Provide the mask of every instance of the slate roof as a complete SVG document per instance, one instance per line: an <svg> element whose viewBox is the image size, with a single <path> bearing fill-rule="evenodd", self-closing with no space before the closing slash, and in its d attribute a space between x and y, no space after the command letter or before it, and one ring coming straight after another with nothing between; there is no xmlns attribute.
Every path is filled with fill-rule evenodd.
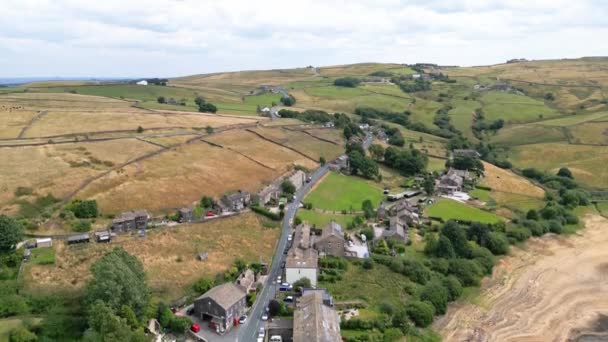
<svg viewBox="0 0 608 342"><path fill-rule="evenodd" d="M317 243L324 240L329 237L334 236L344 240L344 234L341 225L340 225L334 221L332 221L323 228L321 237L314 242Z"/></svg>
<svg viewBox="0 0 608 342"><path fill-rule="evenodd" d="M297 308L294 313L293 342L336 342L341 341L340 328L340 320L336 311L329 307L323 304L323 296L321 292L307 292L298 300Z"/></svg>
<svg viewBox="0 0 608 342"><path fill-rule="evenodd" d="M246 296L245 292L243 291L233 283L226 283L221 285L214 287L202 295L197 299L209 298L216 302L218 305L227 310L240 300Z"/></svg>

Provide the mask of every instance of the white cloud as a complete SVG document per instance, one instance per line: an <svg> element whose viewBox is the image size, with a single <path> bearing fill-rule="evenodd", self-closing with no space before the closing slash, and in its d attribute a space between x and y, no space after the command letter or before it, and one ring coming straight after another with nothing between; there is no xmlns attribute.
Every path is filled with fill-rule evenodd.
<svg viewBox="0 0 608 342"><path fill-rule="evenodd" d="M368 61L397 62L415 62L426 61L447 64L473 65L496 63L512 57L553 58L608 54L608 45L597 42L608 30L608 5L598 0L507 0L415 0L411 1L389 0L312 0L306 1L250 0L115 0L93 1L67 0L3 0L0 4L0 77L31 76L169 76L226 70L255 69L348 63Z"/></svg>

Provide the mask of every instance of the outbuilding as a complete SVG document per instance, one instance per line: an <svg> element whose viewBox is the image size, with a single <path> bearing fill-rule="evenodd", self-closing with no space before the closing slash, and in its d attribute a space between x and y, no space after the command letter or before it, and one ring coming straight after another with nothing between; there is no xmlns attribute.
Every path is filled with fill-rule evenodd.
<svg viewBox="0 0 608 342"><path fill-rule="evenodd" d="M52 238L37 238L36 241L36 247L40 248L43 247L52 247Z"/></svg>

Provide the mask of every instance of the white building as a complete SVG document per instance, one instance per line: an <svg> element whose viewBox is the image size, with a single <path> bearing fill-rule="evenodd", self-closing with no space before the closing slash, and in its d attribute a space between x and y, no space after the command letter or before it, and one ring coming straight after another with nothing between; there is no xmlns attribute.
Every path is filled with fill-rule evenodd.
<svg viewBox="0 0 608 342"><path fill-rule="evenodd" d="M36 247L52 247L52 239L50 238L37 238L36 241Z"/></svg>
<svg viewBox="0 0 608 342"><path fill-rule="evenodd" d="M302 224L297 226L292 246L286 259L286 264L285 271L286 281L291 284L303 278L308 278L310 281L312 286L316 288L317 279L318 252L312 248L312 243L310 237L310 226L306 224Z"/></svg>
<svg viewBox="0 0 608 342"><path fill-rule="evenodd" d="M142 80L138 82L135 84L140 85L147 86L148 84L149 83L145 80Z"/></svg>

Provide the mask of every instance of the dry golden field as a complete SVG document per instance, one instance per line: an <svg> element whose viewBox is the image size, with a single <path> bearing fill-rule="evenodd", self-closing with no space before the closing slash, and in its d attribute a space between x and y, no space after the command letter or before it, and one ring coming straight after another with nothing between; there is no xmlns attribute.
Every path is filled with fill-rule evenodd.
<svg viewBox="0 0 608 342"><path fill-rule="evenodd" d="M86 245L67 246L64 242L57 241L54 245L56 252L56 265L28 265L25 276L30 290L44 289L49 290L81 289L90 277L89 269L92 263L114 247L121 246L130 253L136 256L143 264L148 277L148 282L155 293L168 300L176 299L183 294L184 289L202 277L210 277L229 268L237 257L249 261L270 260L280 232L279 228L266 228L263 224L265 219L250 212L231 218L218 219L199 224L181 225L177 227L152 229L144 239L129 235L122 235L109 244L90 243ZM209 258L203 262L196 260L195 255L200 252L209 252Z"/></svg>
<svg viewBox="0 0 608 342"><path fill-rule="evenodd" d="M342 154L344 150L341 145L336 145L313 138L306 133L278 128L265 128L259 127L252 130L266 138L289 147L298 151L309 157L317 162L322 155L327 160L332 160Z"/></svg>
<svg viewBox="0 0 608 342"><path fill-rule="evenodd" d="M545 193L543 189L535 185L525 178L515 174L511 171L499 168L484 161L483 163L485 169L484 173L485 177L481 180L481 184L491 188L495 191L518 194L530 197L539 198L543 198Z"/></svg>

